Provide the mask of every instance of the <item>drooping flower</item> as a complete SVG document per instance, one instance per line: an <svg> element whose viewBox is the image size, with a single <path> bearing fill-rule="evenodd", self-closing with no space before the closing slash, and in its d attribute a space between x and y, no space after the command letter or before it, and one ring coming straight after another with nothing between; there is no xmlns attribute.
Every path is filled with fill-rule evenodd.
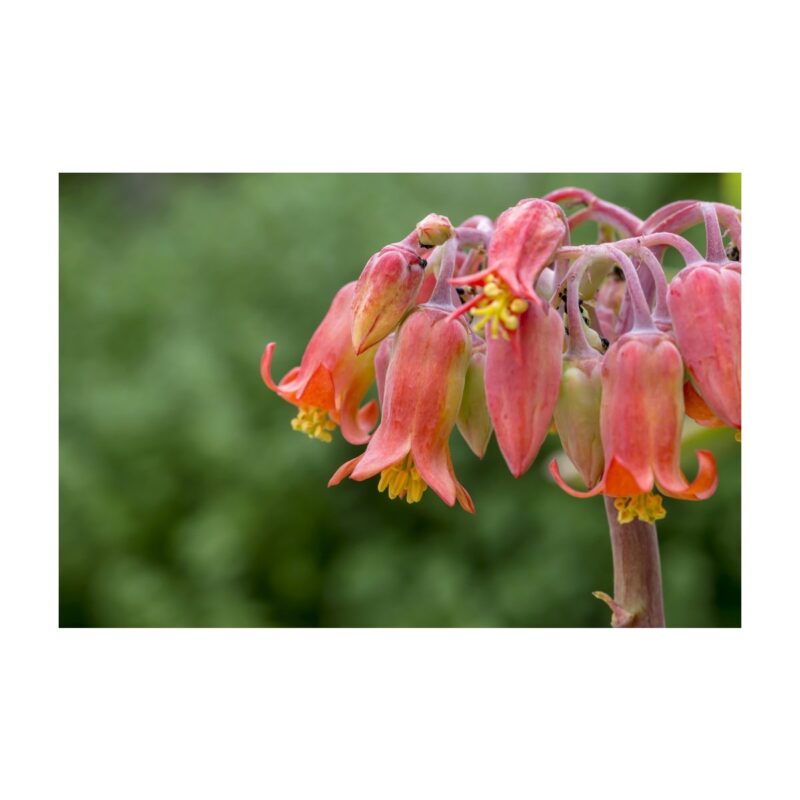
<svg viewBox="0 0 800 800"><path fill-rule="evenodd" d="M689 371L705 402L717 417L733 428L741 429L741 279L739 266L722 266L709 262L684 268L672 281L669 288L668 302L678 346Z"/></svg>
<svg viewBox="0 0 800 800"><path fill-rule="evenodd" d="M395 329L407 312L413 307L422 283L427 261L419 255L418 249L405 242L400 242L383 248L369 259L358 279L352 306L352 344L357 353L361 353L379 342Z"/></svg>
<svg viewBox="0 0 800 800"><path fill-rule="evenodd" d="M605 464L602 480L586 493L572 489L561 479L555 459L549 467L560 488L577 497L589 497L600 493L617 498L615 503L621 523L636 518L650 522L664 517L660 496L653 494L654 485L665 496L689 500L707 499L717 487L717 471L713 455L707 451L697 451L699 470L696 479L689 483L679 467L681 435L684 414L683 391L683 364L677 348L669 336L654 330L647 333L634 332L625 334L612 345L604 358L601 370L602 392L600 425Z"/></svg>
<svg viewBox="0 0 800 800"><path fill-rule="evenodd" d="M485 372L485 384L487 401L498 444L511 473L518 478L528 469L538 453L550 426L559 391L564 332L562 322L557 311L535 297L521 315L513 340L489 337L487 341L487 358Z"/></svg>
<svg viewBox="0 0 800 800"><path fill-rule="evenodd" d="M716 466L712 453L698 450L699 470L695 480L689 483L680 468L680 449L684 410L683 390L684 365L671 333L660 331L655 325L632 262L623 252L609 244L593 249L596 254L611 258L623 268L630 300L632 329L613 342L602 361L601 376L600 430L605 463L601 481L587 491L572 490L562 479L555 458L550 465L550 471L561 488L576 497L590 497L601 493L614 498L620 522L628 522L637 518L650 523L665 516L660 497L652 492L655 485L663 495L681 499L698 500L712 496L717 484Z"/></svg>
<svg viewBox="0 0 800 800"><path fill-rule="evenodd" d="M457 419L471 350L470 335L463 321L449 319L450 309L427 304L414 310L403 323L396 334L384 385L381 423L363 453L340 467L327 485L336 485L348 476L355 480L365 480L380 473L379 490L387 490L390 498L401 498L410 503L418 502L428 486L446 503L452 506L457 501L467 511L474 512L474 506L468 493L455 477L449 447L449 437Z"/></svg>
<svg viewBox="0 0 800 800"><path fill-rule="evenodd" d="M477 338L473 343L473 349L465 379L464 390L457 421L458 430L474 454L480 458L484 456L491 438L493 428L487 402L484 379L486 358L485 345ZM475 341L481 343L476 346Z"/></svg>
<svg viewBox="0 0 800 800"><path fill-rule="evenodd" d="M332 431L339 425L346 440L354 444L364 444L378 419L378 408L375 402L371 401L359 409L359 405L374 378L374 348L357 355L353 348L351 337L352 302L356 284L352 281L338 291L326 315L310 339L299 365L291 370L276 385L271 376L271 364L275 343L266 346L261 363L261 374L265 384L282 398L298 407L298 414L292 421L293 429L323 441L330 442Z"/></svg>
<svg viewBox="0 0 800 800"><path fill-rule="evenodd" d="M497 219L488 254L488 266L485 270L453 280L454 285L473 285L482 290L478 295L459 309L458 313L470 312L477 320L474 326L476 331L486 327L489 336L508 338L510 333L518 329L521 315L528 309L528 303L538 299L534 287L541 272L553 259L556 251L569 235L563 211L556 204L540 199L527 199L503 212Z"/></svg>

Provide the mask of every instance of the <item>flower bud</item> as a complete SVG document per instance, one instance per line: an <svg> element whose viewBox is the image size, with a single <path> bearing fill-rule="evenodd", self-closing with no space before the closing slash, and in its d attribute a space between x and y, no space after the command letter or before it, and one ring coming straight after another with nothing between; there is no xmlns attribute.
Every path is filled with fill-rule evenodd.
<svg viewBox="0 0 800 800"><path fill-rule="evenodd" d="M454 233L454 229L449 219L445 216L437 214L431 213L418 223L416 227L418 239L420 246L427 248L444 244Z"/></svg>
<svg viewBox="0 0 800 800"><path fill-rule="evenodd" d="M352 343L356 353L361 353L387 336L401 321L403 317L413 306L423 278L425 264L413 249L401 244L393 244L386 247L369 259L357 282L353 304Z"/></svg>
<svg viewBox="0 0 800 800"><path fill-rule="evenodd" d="M486 354L484 350L473 350L466 374L463 395L458 415L457 425L462 436L475 455L482 459L485 454L493 429L487 403L484 381Z"/></svg>
<svg viewBox="0 0 800 800"><path fill-rule="evenodd" d="M555 424L564 450L580 474L588 488L594 487L603 475L604 459L600 425L601 393L601 366L602 360L599 356L595 358L565 358L558 399L554 411Z"/></svg>

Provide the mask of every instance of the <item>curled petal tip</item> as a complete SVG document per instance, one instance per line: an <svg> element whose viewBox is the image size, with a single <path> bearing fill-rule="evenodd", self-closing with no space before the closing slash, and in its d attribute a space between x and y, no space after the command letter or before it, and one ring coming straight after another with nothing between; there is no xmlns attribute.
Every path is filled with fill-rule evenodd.
<svg viewBox="0 0 800 800"><path fill-rule="evenodd" d="M568 485L564 480L560 473L558 465L557 459L553 458L549 465L549 472L558 486L563 490L572 496L578 498L587 498L595 496L603 491L604 485L602 481L592 488L586 491L577 490Z"/></svg>
<svg viewBox="0 0 800 800"><path fill-rule="evenodd" d="M275 346L275 342L267 344L261 358L261 363L260 367L262 379L267 387L277 392L278 388L271 376L271 362L273 353Z"/></svg>
<svg viewBox="0 0 800 800"><path fill-rule="evenodd" d="M350 475L364 455L362 454L348 461L341 465L330 479L327 485L330 488L341 483L341 481L350 476Z"/></svg>

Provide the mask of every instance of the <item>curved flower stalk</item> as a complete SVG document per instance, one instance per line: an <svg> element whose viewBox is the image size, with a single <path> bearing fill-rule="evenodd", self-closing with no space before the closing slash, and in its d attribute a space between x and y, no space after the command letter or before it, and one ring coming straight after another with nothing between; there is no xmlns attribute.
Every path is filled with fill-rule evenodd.
<svg viewBox="0 0 800 800"><path fill-rule="evenodd" d="M292 369L276 385L271 376L271 364L275 343L269 343L266 347L261 362L261 373L264 383L286 401L298 407L298 414L292 421L293 429L325 442L331 442L331 433L340 425L344 439L354 444L366 443L378 417L378 408L373 400L359 409L359 405L374 378L374 347L357 356L351 343L351 306L356 284L352 282L347 284L336 294L329 310L309 341L299 366Z"/></svg>
<svg viewBox="0 0 800 800"><path fill-rule="evenodd" d="M594 221L602 228L609 227L624 238L635 236L641 229L642 221L626 209L603 200L588 191L575 187L565 187L546 194L544 199L554 203L565 203L568 208L578 205L582 205L586 207L568 218L569 227L571 231L587 221Z"/></svg>
<svg viewBox="0 0 800 800"><path fill-rule="evenodd" d="M468 492L456 479L449 449L449 437L457 419L471 352L470 333L463 321L450 319L452 306L446 296L451 293L449 282L455 258L455 240L447 244L447 264L443 261L438 285L431 302L414 310L400 327L393 345L385 381L381 422L363 454L345 463L331 478L329 486L338 485L346 476L361 482L380 473L379 490L388 490L389 498L401 498L410 503L418 502L429 486L446 504L453 506L457 500L463 509L473 513L474 506Z"/></svg>
<svg viewBox="0 0 800 800"><path fill-rule="evenodd" d="M683 361L669 334L659 331L654 324L632 262L622 251L607 245L600 248L622 267L632 299L634 327L611 345L603 360L601 372L602 388L600 428L605 460L603 479L593 488L584 492L570 488L561 477L556 460L551 461L550 472L561 488L576 497L590 497L601 493L614 498L620 523L636 519L652 523L665 515L659 496L653 494L654 485L664 495L678 499L699 500L712 496L717 484L716 466L712 453L698 450L699 472L691 484L680 470L680 441L684 414L683 395Z"/></svg>

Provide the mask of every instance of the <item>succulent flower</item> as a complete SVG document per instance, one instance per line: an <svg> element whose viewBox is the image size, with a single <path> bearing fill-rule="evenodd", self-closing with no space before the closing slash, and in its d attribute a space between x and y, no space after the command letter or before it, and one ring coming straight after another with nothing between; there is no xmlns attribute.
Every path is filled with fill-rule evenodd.
<svg viewBox="0 0 800 800"><path fill-rule="evenodd" d="M384 387L381 422L364 453L342 465L329 482L329 487L338 484L346 477L361 481L380 474L379 491L388 490L389 498L401 498L410 503L418 502L429 486L446 503L452 506L457 501L467 511L474 512L474 506L468 493L456 479L449 450L449 437L456 421L462 397L471 348L469 332L462 321L448 319L449 310L424 305L412 312L399 329L392 350Z"/></svg>
<svg viewBox="0 0 800 800"><path fill-rule="evenodd" d="M339 425L346 440L354 444L366 443L378 417L378 407L373 400L359 409L359 405L374 379L374 347L357 356L353 348L350 334L351 322L351 307L356 283L351 281L338 291L327 313L308 343L299 366L292 369L276 385L271 376L271 364L275 343L266 346L261 362L261 373L264 383L286 401L298 407L298 414L292 421L293 429L325 442L331 442L331 433Z"/></svg>
<svg viewBox="0 0 800 800"><path fill-rule="evenodd" d="M425 274L426 259L421 258L416 248L402 242L384 247L369 259L357 281L352 310L352 344L357 353L361 353L379 342L395 329L407 312L413 307Z"/></svg>
<svg viewBox="0 0 800 800"><path fill-rule="evenodd" d="M458 313L470 312L477 320L474 327L477 332L486 327L491 338L501 337L508 339L510 333L518 329L521 316L528 310L528 303L539 299L534 290L538 278L543 269L552 262L558 246L568 239L568 230L562 210L556 204L540 199L522 200L515 206L504 211L497 219L488 253L488 267L484 270L457 278L452 282L456 285L473 286L482 289L478 295L459 309Z"/></svg>
<svg viewBox="0 0 800 800"><path fill-rule="evenodd" d="M709 263L684 268L670 283L668 302L678 346L689 371L705 402L717 417L733 428L741 429L741 279L739 266L727 267Z"/></svg>
<svg viewBox="0 0 800 800"><path fill-rule="evenodd" d="M485 378L486 395L490 414L499 447L512 474L518 478L528 469L538 453L550 426L559 391L564 332L560 317L550 306L535 298L528 305L527 310L519 316L519 323L512 342L501 337L488 339Z"/></svg>

